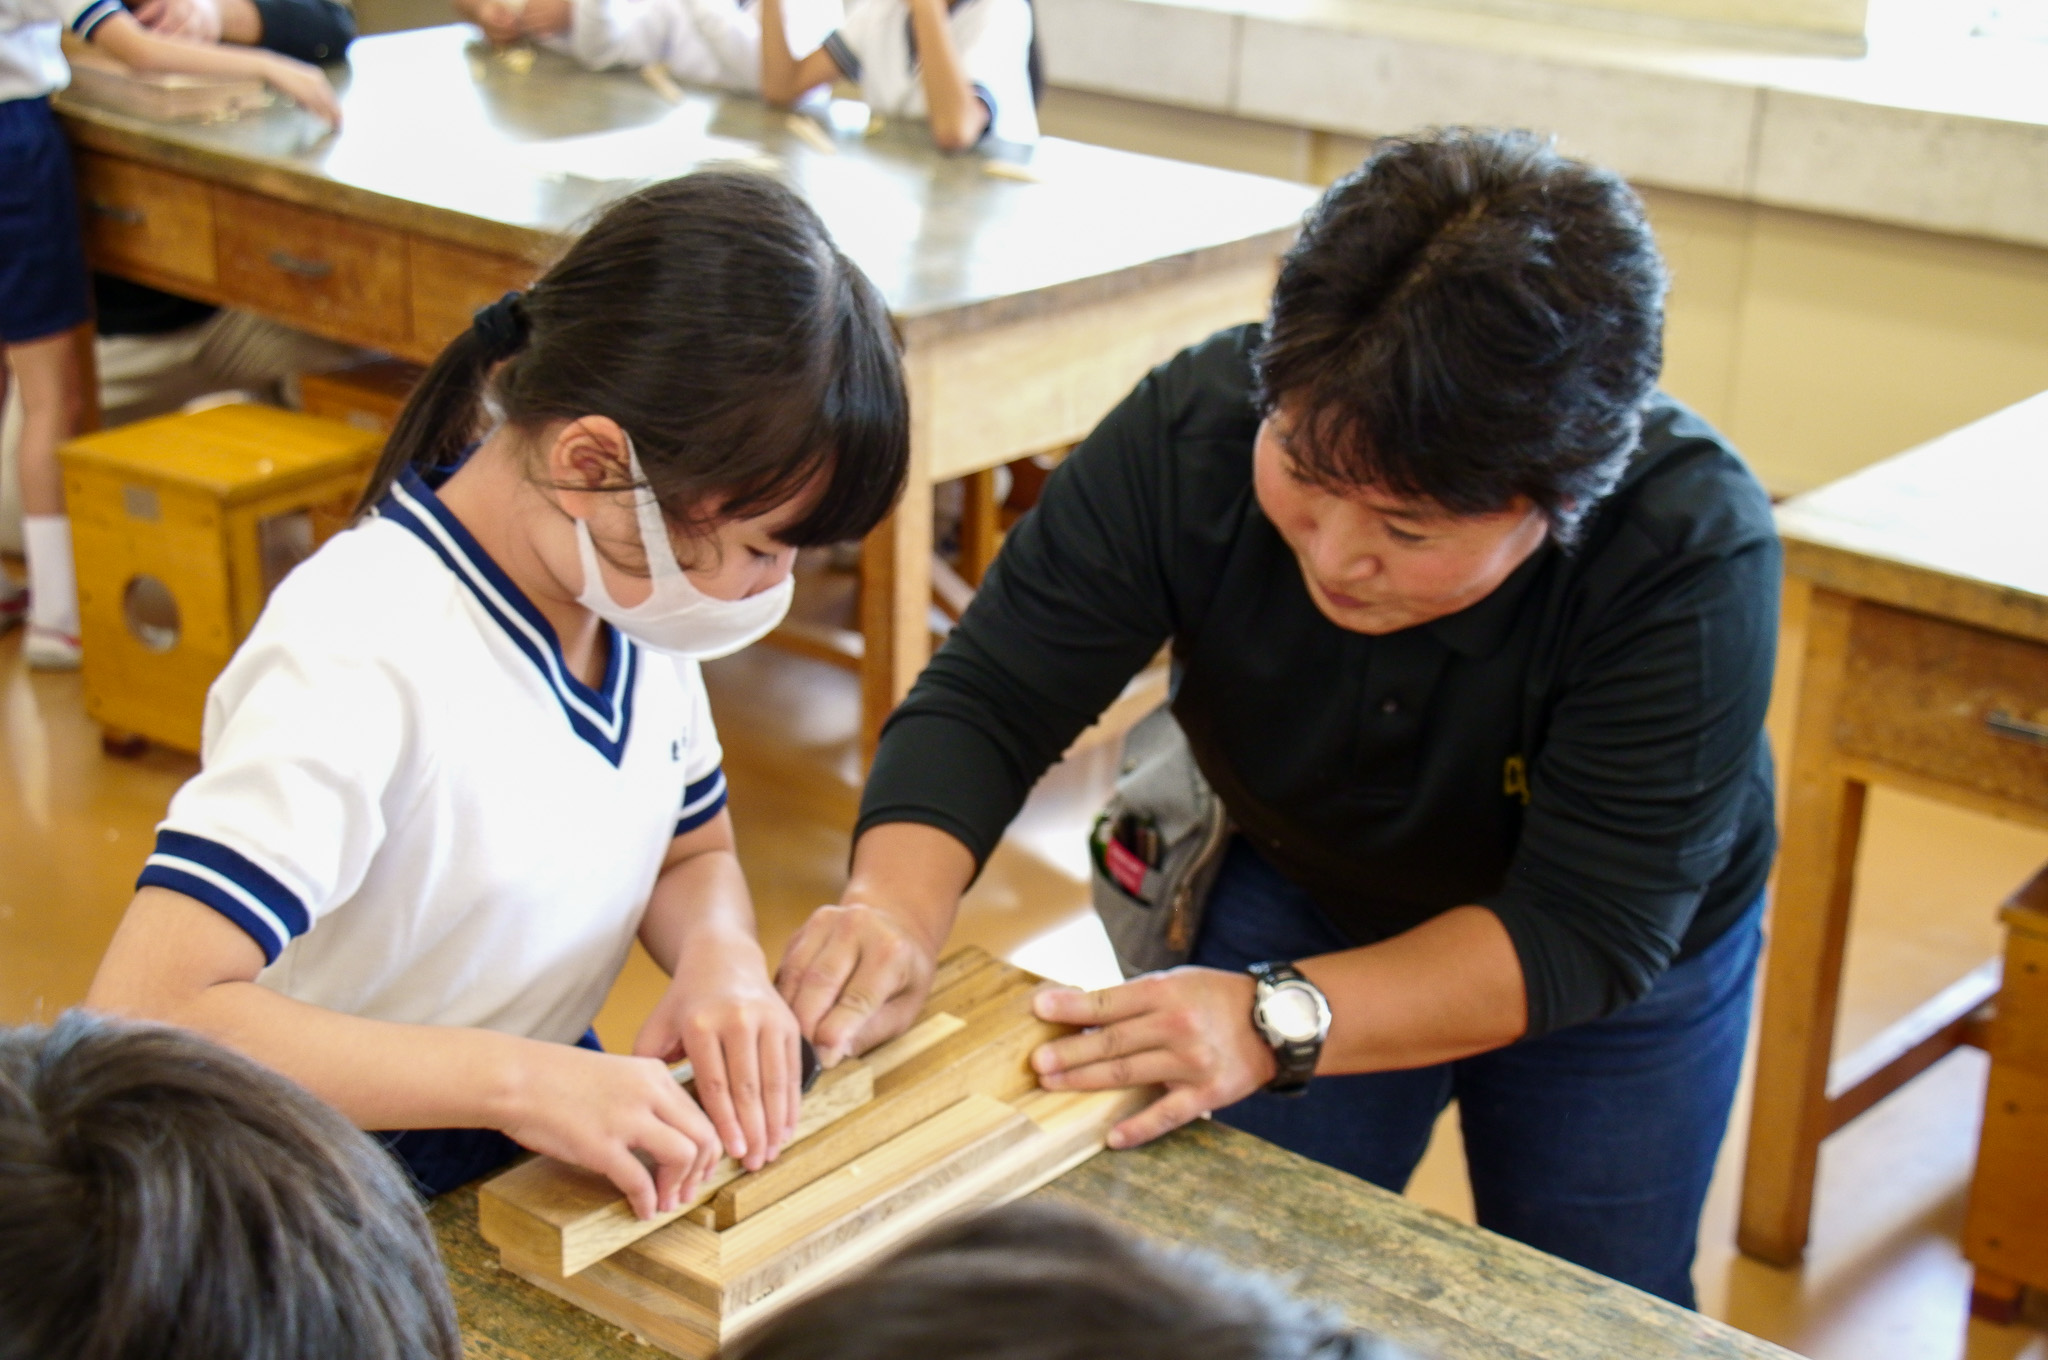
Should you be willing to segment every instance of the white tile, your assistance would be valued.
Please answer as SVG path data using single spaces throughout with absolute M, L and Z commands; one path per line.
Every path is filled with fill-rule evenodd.
M 1371 136 L 1443 124 L 1519 126 L 1557 133 L 1562 149 L 1648 183 L 1707 193 L 1743 197 L 1759 94 L 1754 88 L 1652 72 L 1382 34 L 1249 18 L 1245 20 L 1236 111 L 1246 116 Z
M 1133 0 L 1035 0 L 1041 50 L 1048 82 L 1058 85 L 1203 109 L 1228 110 L 1231 100 L 1239 18 L 1211 10 Z
M 1767 203 L 2048 247 L 2048 126 L 1881 106 L 1773 90 L 1765 98 L 1753 196 Z

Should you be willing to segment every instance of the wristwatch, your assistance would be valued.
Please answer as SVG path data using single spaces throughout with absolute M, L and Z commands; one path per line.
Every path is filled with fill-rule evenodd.
M 1251 1020 L 1263 1039 L 1273 1048 L 1279 1066 L 1275 1076 L 1265 1089 L 1273 1094 L 1298 1095 L 1305 1091 L 1314 1072 L 1331 1025 L 1332 1013 L 1326 996 L 1290 962 L 1267 962 L 1251 965 L 1247 970 L 1256 983 Z

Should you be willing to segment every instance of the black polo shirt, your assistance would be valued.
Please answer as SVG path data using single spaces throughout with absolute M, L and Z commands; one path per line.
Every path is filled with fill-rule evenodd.
M 1293 554 L 1260 510 L 1252 488 L 1251 350 L 1261 334 L 1254 325 L 1223 332 L 1155 370 L 1050 478 L 1039 506 L 1017 526 L 966 616 L 888 724 L 863 800 L 860 828 L 906 820 L 943 828 L 985 860 L 1037 778 L 1169 639 L 1180 675 L 1172 704 L 1204 771 L 1245 836 L 1359 945 L 1388 938 L 1459 904 L 1484 904 L 1503 920 L 1523 964 L 1532 1036 L 1609 1013 L 1640 997 L 1668 965 L 1711 944 L 1759 895 L 1774 849 L 1772 770 L 1763 731 L 1776 640 L 1780 553 L 1766 495 L 1730 447 L 1704 421 L 1660 395 L 1623 481 L 1591 515 L 1574 550 L 1547 543 L 1483 601 L 1453 616 L 1377 638 L 1339 629 L 1315 609 Z

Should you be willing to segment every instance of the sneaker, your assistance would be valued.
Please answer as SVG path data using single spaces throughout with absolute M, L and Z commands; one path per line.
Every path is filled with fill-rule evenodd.
M 83 652 L 80 639 L 56 629 L 30 623 L 22 652 L 30 669 L 49 671 L 69 671 L 79 669 Z
M 28 593 L 26 587 L 15 582 L 3 572 L 0 572 L 0 634 L 25 620 L 28 606 Z

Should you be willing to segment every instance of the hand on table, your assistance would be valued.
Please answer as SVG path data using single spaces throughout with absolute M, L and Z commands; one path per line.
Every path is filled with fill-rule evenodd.
M 776 977 L 776 987 L 794 1013 L 802 1032 L 811 1038 L 821 1063 L 828 1068 L 852 1053 L 863 1052 L 907 1029 L 924 1003 L 936 964 L 935 951 L 898 917 L 874 906 L 852 904 L 823 906 L 809 918 L 788 947 Z
M 338 128 L 341 120 L 341 109 L 334 88 L 323 71 L 316 66 L 281 56 L 271 56 L 264 70 L 264 78 L 268 84 L 334 128 Z
M 454 8 L 458 15 L 477 25 L 492 44 L 502 46 L 518 40 L 522 35 L 520 7 L 497 0 L 454 0 Z
M 1264 1087 L 1278 1071 L 1273 1052 L 1251 1023 L 1255 984 L 1248 974 L 1191 966 L 1146 975 L 1103 991 L 1085 992 L 1069 988 L 1045 990 L 1036 998 L 1034 1009 L 1040 1019 L 1085 1027 L 1084 1032 L 1040 1045 L 1031 1059 L 1043 1087 L 1053 1090 L 1095 1090 L 1163 1083 L 1166 1095 L 1116 1126 L 1108 1136 L 1111 1148 L 1127 1148 L 1149 1141 L 1211 1111 L 1233 1104 Z
M 537 38 L 553 36 L 567 31 L 571 26 L 573 15 L 570 0 L 528 0 L 518 17 L 520 31 L 524 36 Z
M 676 1081 L 665 1064 L 652 1058 L 608 1055 L 566 1045 L 532 1042 L 521 1068 L 513 1114 L 501 1124 L 503 1133 L 531 1150 L 579 1165 L 605 1176 L 626 1196 L 634 1214 L 642 1219 L 675 1209 L 693 1194 L 722 1154 L 719 1139 L 709 1120 Z
M 685 949 L 670 987 L 635 1039 L 634 1053 L 671 1062 L 687 1057 L 693 1065 L 698 1101 L 716 1128 L 727 1152 L 752 1172 L 775 1158 L 794 1133 L 801 1105 L 801 1066 L 798 1022 L 769 981 L 757 947 L 734 954 L 707 949 Z

